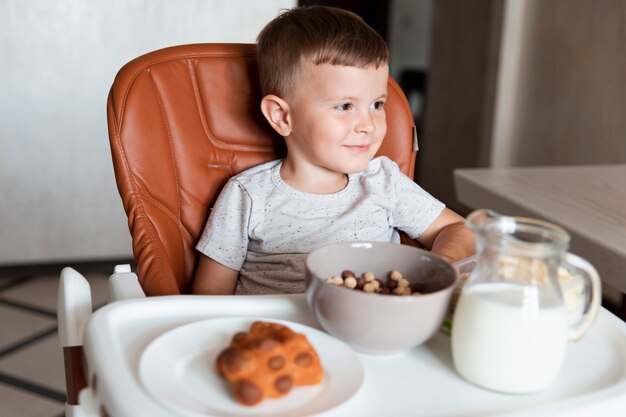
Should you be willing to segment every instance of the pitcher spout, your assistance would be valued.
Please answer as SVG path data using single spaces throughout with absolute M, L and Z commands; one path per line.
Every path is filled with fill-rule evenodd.
M 502 218 L 502 216 L 494 211 L 489 209 L 481 209 L 474 211 L 468 215 L 465 222 L 467 227 L 475 233 L 478 233 L 495 220 Z

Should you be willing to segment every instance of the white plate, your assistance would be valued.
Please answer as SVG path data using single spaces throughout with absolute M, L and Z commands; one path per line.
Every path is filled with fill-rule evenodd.
M 139 376 L 146 390 L 157 400 L 183 416 L 203 417 L 210 416 L 307 416 L 329 410 L 347 401 L 360 390 L 364 377 L 364 369 L 358 357 L 349 346 L 321 331 L 298 323 L 264 318 L 237 317 L 212 319 L 188 324 L 169 331 L 155 339 L 143 352 L 139 365 Z M 266 399 L 254 407 L 247 407 L 235 402 L 231 395 L 227 382 L 216 372 L 215 363 L 217 355 L 227 347 L 236 332 L 249 330 L 251 323 L 258 320 L 284 324 L 296 332 L 305 334 L 319 355 L 324 371 L 324 377 L 321 383 L 315 386 L 296 387 L 286 396 L 276 399 Z

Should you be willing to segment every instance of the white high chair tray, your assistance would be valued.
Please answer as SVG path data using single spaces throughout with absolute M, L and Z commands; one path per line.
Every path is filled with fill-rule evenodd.
M 388 358 L 340 353 L 344 358 L 357 357 L 364 370 L 362 385 L 357 386 L 353 393 L 310 411 L 323 416 L 540 416 L 623 416 L 626 411 L 626 324 L 602 308 L 598 319 L 588 334 L 579 342 L 569 346 L 563 370 L 554 386 L 540 393 L 528 395 L 507 395 L 486 390 L 468 383 L 456 373 L 452 364 L 449 335 L 438 333 L 429 342 L 403 355 Z M 142 361 L 162 336 L 175 329 L 186 339 L 198 337 L 199 350 L 191 348 L 193 352 L 202 352 L 204 345 L 210 350 L 206 335 L 185 332 L 181 326 L 210 319 L 232 317 L 234 321 L 254 318 L 286 320 L 320 329 L 302 295 L 286 296 L 173 296 L 146 298 L 113 303 L 97 311 L 88 324 L 85 335 L 85 348 L 90 388 L 81 393 L 81 401 L 97 401 L 111 417 L 128 416 L 171 416 L 272 415 L 264 411 L 284 401 L 288 405 L 289 397 L 272 401 L 274 405 L 261 404 L 261 408 L 239 408 L 234 415 L 223 403 L 204 409 L 189 411 L 184 403 L 166 405 L 167 398 L 158 398 L 154 386 L 172 386 L 172 376 L 159 371 L 142 369 Z M 358 365 L 343 367 L 334 363 L 328 375 L 353 388 L 358 384 Z M 308 408 L 284 406 L 280 414 L 303 415 Z M 178 351 L 166 360 L 183 362 L 189 359 L 184 352 L 176 359 Z M 156 381 L 146 382 L 146 371 Z M 193 346 L 190 340 L 181 340 L 181 344 Z M 321 356 L 329 355 L 325 345 Z M 192 378 L 197 378 L 205 371 L 199 371 Z M 163 364 L 165 369 L 177 365 Z M 158 367 L 154 360 L 149 366 Z M 198 387 L 189 386 L 190 392 Z

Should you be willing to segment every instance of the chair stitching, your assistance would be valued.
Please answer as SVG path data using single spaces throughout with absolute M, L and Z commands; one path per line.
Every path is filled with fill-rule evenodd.
M 210 128 L 206 119 L 204 102 L 200 93 L 200 90 L 196 73 L 196 67 L 192 64 L 192 60 L 188 59 L 188 68 L 196 101 L 198 113 L 207 138 L 217 148 L 229 150 L 260 150 L 273 151 L 273 148 L 269 146 L 245 145 L 238 145 L 232 144 L 219 140 L 213 133 Z
M 161 112 L 162 117 L 166 127 L 170 151 L 171 162 L 172 162 L 174 168 L 174 172 L 176 187 L 176 191 L 178 215 L 180 221 L 181 212 L 180 185 L 178 175 L 178 171 L 174 153 L 173 145 L 172 140 L 171 131 L 166 115 L 165 109 L 163 105 L 159 91 L 150 71 L 150 79 L 152 83 L 154 90 Z
M 116 140 L 121 155 L 121 159 L 124 165 L 125 170 L 130 176 L 130 182 L 133 192 L 129 197 L 133 200 L 130 204 L 136 204 L 142 216 L 142 220 L 151 224 L 143 206 L 143 203 L 141 199 L 133 199 L 133 196 L 139 195 L 134 173 L 130 166 L 123 146 L 121 141 L 120 130 L 120 125 L 119 125 L 113 110 L 113 106 L 111 106 L 112 119 L 114 127 L 115 140 Z M 159 252 L 152 249 L 151 252 L 155 253 L 158 261 L 161 266 L 161 271 L 165 270 L 162 265 L 163 263 Z M 155 244 L 155 240 L 150 228 L 148 229 L 147 234 L 153 248 Z
M 151 204 L 158 209 L 168 217 L 175 223 L 182 233 L 184 238 L 190 243 L 193 243 L 194 239 L 183 223 L 177 218 L 175 214 L 170 211 L 166 206 L 149 194 L 142 191 L 138 191 L 137 194 L 139 197 L 146 200 L 146 202 Z
M 152 78 L 152 73 L 150 70 L 150 79 L 152 83 L 160 108 L 162 117 L 164 122 L 166 126 L 170 151 L 170 155 L 174 169 L 175 180 L 176 186 L 177 207 L 178 211 L 177 219 L 178 219 L 177 223 L 179 230 L 179 232 L 182 232 L 180 225 L 182 222 L 181 216 L 182 210 L 180 185 L 177 166 L 174 153 L 171 131 L 166 115 L 166 114 L 160 94 L 153 77 Z M 185 239 L 185 234 L 181 233 L 181 238 Z
M 253 53 L 227 52 L 210 52 L 206 53 L 201 53 L 186 55 L 181 55 L 170 57 L 148 62 L 138 69 L 135 72 L 127 86 L 120 107 L 121 120 L 119 122 L 119 127 L 121 128 L 123 121 L 124 112 L 127 99 L 134 83 L 139 76 L 148 68 L 155 65 L 170 61 L 174 61 L 183 58 L 190 59 L 201 58 L 224 57 L 240 56 L 243 57 L 252 57 L 256 55 Z

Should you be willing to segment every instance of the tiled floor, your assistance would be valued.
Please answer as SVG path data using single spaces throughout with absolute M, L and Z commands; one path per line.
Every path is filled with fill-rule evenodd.
M 0 417 L 64 417 L 65 389 L 65 382 L 62 358 L 62 353 L 57 334 L 56 308 L 58 283 L 60 267 L 50 266 L 37 268 L 15 269 L 11 271 L 0 271 Z M 83 271 L 79 265 L 74 268 L 82 273 L 90 283 L 94 310 L 107 302 L 107 279 L 116 263 L 108 264 L 86 265 Z

